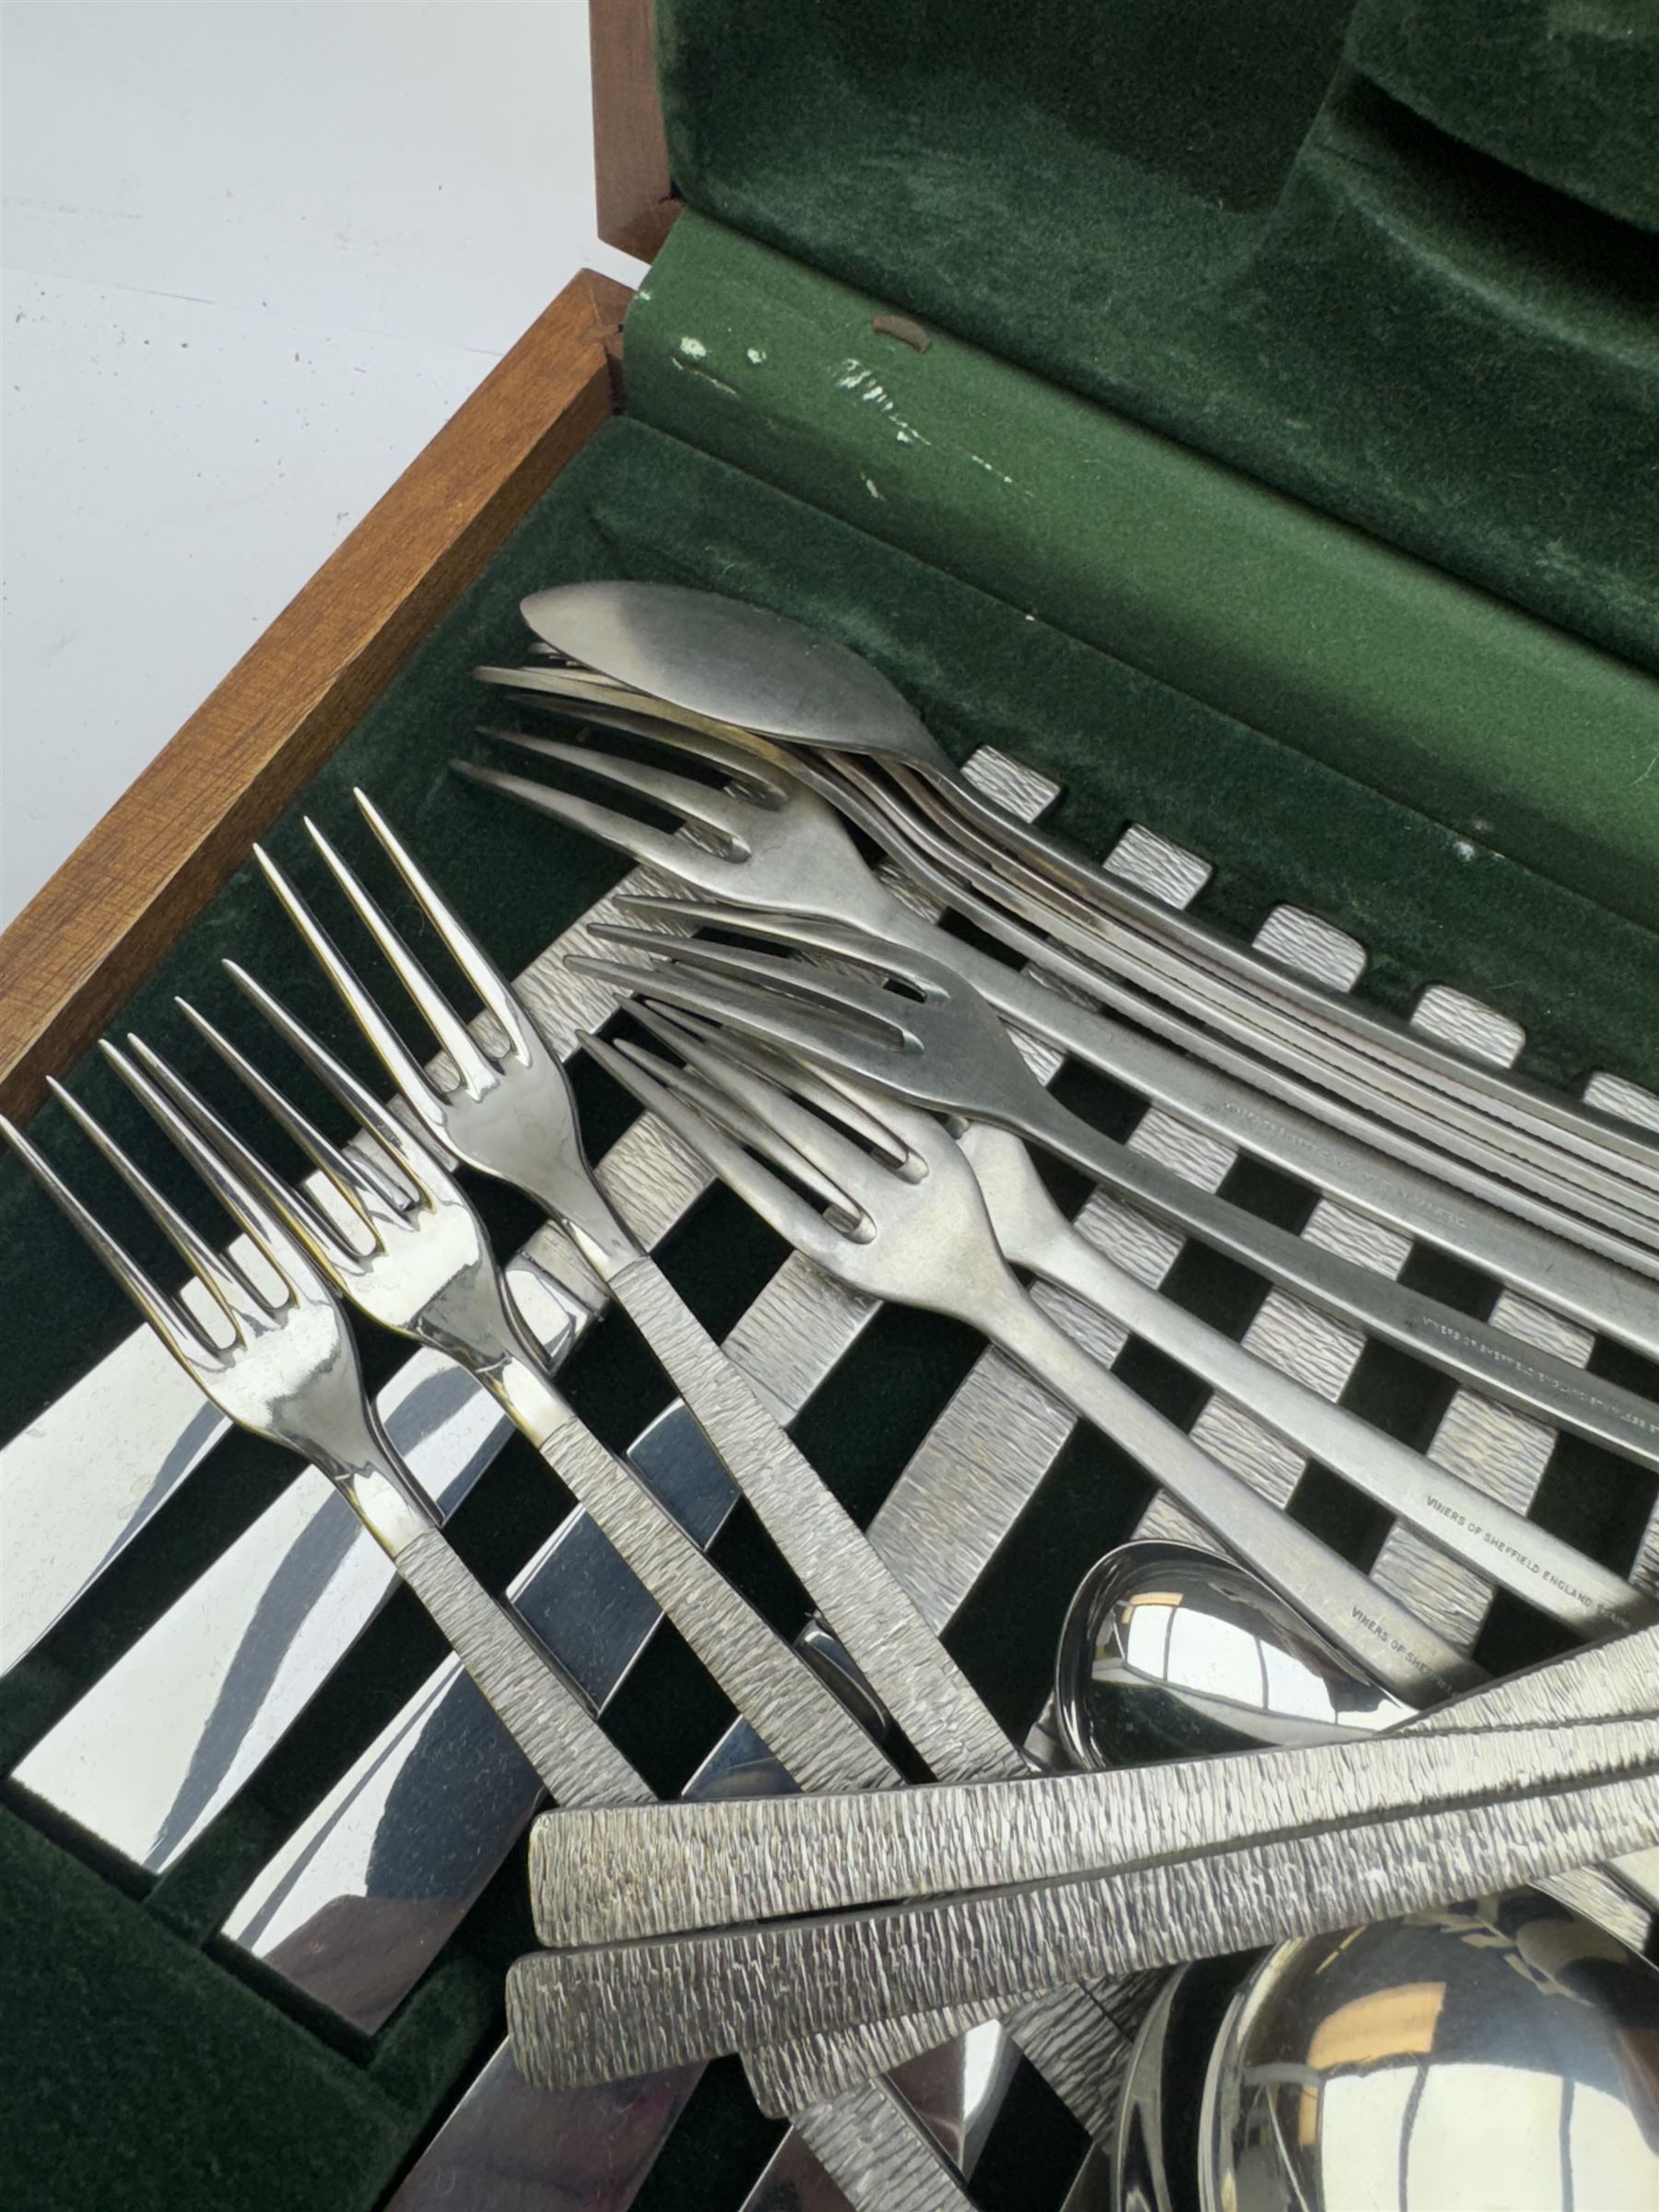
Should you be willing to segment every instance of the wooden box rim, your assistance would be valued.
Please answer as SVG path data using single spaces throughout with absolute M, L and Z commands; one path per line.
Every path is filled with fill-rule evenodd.
M 618 408 L 620 326 L 631 293 L 626 285 L 585 268 L 566 286 L 0 936 L 0 1111 L 20 1118 L 41 1100 L 48 1076 L 65 1073 L 248 854 L 583 442 Z

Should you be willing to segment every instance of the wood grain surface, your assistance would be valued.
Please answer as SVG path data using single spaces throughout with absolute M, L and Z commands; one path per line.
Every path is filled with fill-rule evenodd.
M 654 259 L 683 204 L 674 194 L 654 64 L 652 0 L 590 0 L 589 13 L 598 236 L 608 244 L 646 261 Z
M 577 449 L 615 409 L 618 343 L 628 288 L 585 269 L 570 283 L 0 937 L 0 1108 L 26 1114 L 42 1095 L 45 1076 L 68 1066 L 293 798 Z

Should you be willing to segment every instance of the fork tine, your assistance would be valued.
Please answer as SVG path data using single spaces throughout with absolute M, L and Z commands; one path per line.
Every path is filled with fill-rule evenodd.
M 354 797 L 366 820 L 395 866 L 410 892 L 485 1006 L 503 1028 L 521 1060 L 532 1057 L 532 1041 L 526 1018 L 509 982 L 410 853 L 362 788 L 354 786 Z
M 147 1274 L 97 1218 L 31 1141 L 6 1117 L 0 1114 L 0 1131 L 131 1299 L 175 1358 L 190 1369 L 216 1364 L 220 1357 L 180 1303 L 159 1288 Z M 68 1102 L 68 1095 L 53 1079 L 50 1086 L 61 1102 Z
M 589 934 L 595 939 L 641 950 L 677 966 L 744 980 L 771 993 L 781 993 L 889 1031 L 902 1031 L 902 1002 L 878 983 L 847 976 L 812 962 L 700 938 L 685 937 L 605 922 L 591 924 Z
M 400 1212 L 406 1210 L 410 1194 L 369 1153 L 351 1153 L 335 1145 L 255 1064 L 190 1003 L 179 997 L 174 1003 L 224 1062 L 234 1072 L 355 1210 L 368 1216 L 370 1197 Z M 360 1093 L 362 1088 L 336 1061 L 331 1065 Z M 239 982 L 244 979 L 233 962 L 223 963 Z M 331 1058 L 313 1039 L 320 1058 Z
M 610 754 L 596 747 L 525 735 L 513 741 L 537 755 L 637 794 L 719 834 L 739 840 L 754 804 L 656 765 Z
M 428 1125 L 436 1127 L 441 1116 L 441 1104 L 419 1062 L 415 1059 L 282 870 L 261 845 L 254 844 L 254 857 L 268 882 L 405 1099 Z
M 498 688 L 518 689 L 533 696 L 565 696 L 563 686 L 572 685 L 624 701 L 641 700 L 648 696 L 617 680 L 560 659 L 537 667 L 481 664 L 471 669 L 473 679 Z
M 565 962 L 572 970 L 671 1006 L 712 1018 L 751 1037 L 792 1053 L 839 1060 L 872 1042 L 867 1023 L 858 1034 L 852 1027 L 751 986 L 726 983 L 687 972 L 677 964 L 645 970 L 582 954 L 568 954 Z M 875 1048 L 885 1055 L 893 1046 L 886 1040 Z
M 489 1062 L 463 1022 L 353 870 L 315 823 L 307 817 L 305 827 L 317 849 L 442 1048 L 455 1063 L 464 1085 L 473 1096 L 482 1095 L 495 1078 Z
M 106 1041 L 101 1048 L 121 1077 L 198 1172 L 283 1283 L 291 1300 L 313 1293 L 320 1300 L 330 1296 L 303 1252 L 272 1207 L 137 1065 Z M 241 1303 L 227 1308 L 240 1323 L 276 1312 L 223 1253 L 214 1255 L 241 1288 Z
M 163 1057 L 136 1035 L 127 1040 L 135 1058 L 154 1082 L 195 1125 L 202 1135 L 265 1199 L 303 1240 L 313 1237 L 331 1250 L 342 1244 L 338 1231 L 314 1207 L 303 1193 L 285 1183 L 218 1112 Z M 234 1066 L 233 1049 L 185 1001 L 174 1001 L 216 1048 L 225 1049 L 227 1057 Z
M 263 1072 L 188 1001 L 174 1001 L 204 1039 L 309 1157 L 339 1196 L 353 1220 L 360 1221 L 378 1240 L 377 1211 L 402 1213 L 407 1210 L 409 1197 L 372 1159 L 336 1147 Z M 150 1071 L 203 1127 L 205 1133 L 258 1189 L 300 1239 L 337 1266 L 355 1265 L 359 1255 L 347 1244 L 339 1229 L 301 1187 L 276 1175 L 233 1130 L 183 1086 L 172 1088 L 177 1080 L 159 1059 Z
M 235 1264 L 207 1242 L 188 1219 L 73 1095 L 54 1082 L 53 1092 L 142 1205 L 185 1261 L 234 1330 L 238 1328 L 253 1288 Z M 134 1072 L 118 1049 L 104 1039 L 100 1049 L 124 1080 Z
M 877 1117 L 864 1111 L 845 1093 L 833 1090 L 811 1064 L 771 1051 L 764 1044 L 685 1010 L 653 1007 L 637 997 L 626 1007 L 629 1017 L 673 1046 L 678 1031 L 713 1043 L 730 1058 L 767 1077 L 786 1082 L 805 1100 L 839 1118 L 871 1148 L 888 1159 L 895 1168 L 905 1166 L 912 1149 Z
M 623 813 L 523 776 L 456 758 L 450 765 L 465 780 L 519 801 L 561 823 L 575 828 L 624 853 L 636 861 L 692 882 L 687 869 L 708 858 L 684 841 Z M 490 730 L 481 733 L 509 743 L 524 743 L 511 732 Z
M 273 994 L 237 962 L 226 959 L 224 970 L 263 1014 L 300 1058 L 371 1135 L 418 1195 L 430 1195 L 428 1178 L 433 1163 L 427 1144 L 411 1131 Z M 368 1176 L 385 1203 L 404 1211 L 408 1197 L 371 1158 L 342 1151 L 334 1153 L 350 1176 Z M 312 1125 L 254 1068 L 251 1079 L 265 1103 L 279 1121 Z M 212 1042 L 218 1043 L 218 1035 L 187 1008 Z M 253 1066 L 229 1048 L 239 1073 Z M 310 1151 L 310 1140 L 296 1124 L 290 1132 Z M 318 1157 L 318 1165 L 329 1172 L 327 1163 Z M 334 1152 L 320 1135 L 317 1141 Z
M 670 1066 L 654 1057 L 643 1057 L 640 1047 L 622 1038 L 615 1047 L 637 1064 L 643 1063 L 657 1080 L 690 1100 L 709 1117 L 743 1143 L 764 1153 L 830 1206 L 844 1213 L 848 1204 L 844 1194 L 773 1130 L 768 1128 L 730 1093 L 718 1089 L 689 1066 Z M 656 1039 L 678 1053 L 685 1034 L 704 1035 L 710 1033 L 701 1027 L 687 1032 L 641 1002 L 635 1002 L 628 1008 L 630 1017 Z
M 770 741 L 725 724 L 715 724 L 691 714 L 682 719 L 680 711 L 646 694 L 623 695 L 635 712 L 626 718 L 607 702 L 594 702 L 597 711 L 586 719 L 598 728 L 614 719 L 617 726 L 692 756 L 729 776 L 760 798 L 783 799 L 793 780 L 789 763 L 770 747 Z M 518 738 L 528 749 L 540 751 L 548 742 L 524 733 Z M 625 759 L 618 763 L 625 775 L 636 764 Z M 693 793 L 707 795 L 708 786 L 694 783 Z
M 683 1059 L 721 1090 L 735 1097 L 760 1123 L 840 1187 L 848 1211 L 863 1211 L 863 1193 L 870 1189 L 872 1177 L 881 1171 L 852 1138 L 799 1102 L 783 1085 L 794 1077 L 790 1069 L 782 1082 L 735 1059 L 719 1043 L 688 1036 L 678 1049 Z
M 826 1250 L 824 1239 L 834 1234 L 818 1213 L 722 1127 L 715 1124 L 652 1071 L 643 1062 L 648 1056 L 631 1060 L 601 1038 L 582 1032 L 580 1041 L 594 1060 L 642 1105 L 679 1136 L 784 1240 L 811 1253 Z
M 746 908 L 717 900 L 679 899 L 653 894 L 623 892 L 616 898 L 617 908 L 649 918 L 721 929 L 783 944 L 793 948 L 820 951 L 907 982 L 920 991 L 937 987 L 932 971 L 935 965 L 906 947 L 879 938 L 855 925 L 819 916 Z

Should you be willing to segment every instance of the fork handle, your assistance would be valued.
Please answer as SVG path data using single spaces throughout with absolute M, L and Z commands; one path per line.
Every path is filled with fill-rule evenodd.
M 439 1529 L 429 1527 L 408 1538 L 394 1555 L 396 1567 L 441 1630 L 557 1803 L 567 1806 L 651 1804 L 653 1795 L 524 1629 L 477 1581 Z M 971 2212 L 968 2196 L 923 2129 L 887 2084 L 868 2084 L 796 2117 L 809 2142 L 841 2183 L 853 2205 L 874 2208 L 873 2184 L 902 2173 L 913 2188 L 917 2212 Z M 852 2051 L 841 2060 L 844 2072 L 858 2070 Z
M 1659 1407 L 1471 1316 L 1410 1291 L 1397 1282 L 1260 1218 L 1176 1174 L 1153 1157 L 1118 1143 L 1035 1086 L 1017 1132 L 1149 1209 L 1152 1213 L 1318 1306 L 1481 1392 L 1547 1423 L 1587 1438 L 1650 1467 L 1659 1468 Z
M 1136 1279 L 1058 1217 L 1048 1234 L 1034 1225 L 1030 1241 L 1010 1255 L 1112 1317 L 1256 1417 L 1292 1447 L 1329 1467 L 1441 1549 L 1586 1638 L 1606 1634 L 1654 1618 L 1653 1605 L 1625 1580 L 1512 1508 L 1313 1391 Z
M 482 1586 L 439 1528 L 427 1527 L 407 1537 L 391 1555 L 400 1576 L 409 1585 L 557 1803 L 586 1806 L 653 1803 L 649 1786 L 613 1744 L 532 1633 Z
M 1050 1321 L 1009 1277 L 974 1318 L 994 1342 L 1128 1453 L 1230 1549 L 1301 1611 L 1374 1679 L 1410 1704 L 1434 1703 L 1481 1679 L 1472 1662 L 1363 1573 L 1208 1454 Z
M 1381 1132 L 1367 1117 L 1267 1066 L 1252 1065 L 1248 1079 L 1197 1063 L 1119 1021 L 1111 1020 L 917 918 L 893 900 L 880 924 L 952 966 L 1010 1020 L 1210 1132 L 1393 1227 L 1441 1247 L 1650 1357 L 1659 1357 L 1659 1256 L 1606 1233 L 1398 1131 Z M 1080 969 L 1081 988 L 1100 980 Z M 1374 1148 L 1385 1134 L 1392 1158 Z
M 760 1399 L 747 1377 L 714 1342 L 653 1259 L 641 1254 L 608 1275 L 609 1287 L 673 1382 L 696 1422 L 852 1659 L 922 1758 L 942 1780 L 986 1779 L 1024 1772 L 1025 1763 L 901 1584 Z
M 894 1786 L 900 1777 L 892 1762 L 816 1671 L 775 1633 L 630 1469 L 615 1457 L 549 1386 L 537 1448 L 786 1771 L 805 1790 L 859 1790 Z
M 715 1345 L 653 1261 L 642 1256 L 608 1275 L 610 1290 L 660 1359 L 697 1422 L 853 1659 L 908 1738 L 943 1781 L 1021 1778 L 1029 1771 L 1025 1761 L 961 1673 L 896 1576 L 799 1452 L 738 1367 Z M 1108 2114 L 1093 2057 L 1110 2028 L 1088 1991 L 1053 1990 L 1016 2022 L 1013 2032 L 1027 2056 L 1091 2134 L 1104 2126 Z M 943 2019 L 911 2029 L 911 2053 L 950 2040 L 951 2023 Z M 808 2128 L 806 2138 L 826 2164 L 826 2145 Z M 849 2068 L 858 2042 L 854 2033 L 845 2039 Z
M 1564 1132 L 1589 1156 L 1613 1153 L 1653 1170 L 1659 1166 L 1652 1133 L 1558 1092 L 1510 1067 L 1498 1067 L 1381 1007 L 1368 1004 L 1245 944 L 1094 863 L 953 771 L 934 779 L 953 804 L 1037 874 L 1059 884 L 1112 930 L 1114 924 L 1143 933 L 1201 976 L 1230 976 L 1253 994 L 1288 1004 L 1387 1061 L 1418 1069 L 1451 1095 L 1492 1101 L 1501 1118 Z

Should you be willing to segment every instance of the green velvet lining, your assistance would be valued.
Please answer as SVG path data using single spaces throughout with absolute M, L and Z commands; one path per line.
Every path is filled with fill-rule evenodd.
M 1641 672 L 1177 444 L 944 335 L 922 350 L 874 328 L 883 304 L 693 214 L 677 224 L 628 320 L 631 411 L 997 597 L 1429 814 L 1467 843 L 1466 873 L 1477 880 L 1494 849 L 1652 924 L 1659 921 L 1659 684 Z
M 1366 8 L 1355 38 L 1398 98 L 1338 62 L 1347 0 L 1277 0 L 1243 10 L 1206 0 L 1131 0 L 1033 8 L 1005 0 L 848 0 L 833 8 L 779 8 L 772 0 L 658 0 L 659 62 L 675 181 L 693 206 L 817 269 L 1187 443 L 1629 657 L 1659 662 L 1659 370 L 1652 239 L 1571 193 L 1626 207 L 1633 178 L 1653 189 L 1654 30 L 1637 7 L 1585 12 L 1570 30 L 1543 0 Z M 1542 158 L 1553 126 L 1559 163 Z
M 0 1808 L 0 1895 L 6 1897 L 7 2081 L 4 2131 L 7 2202 L 29 2212 L 85 2212 L 96 2205 L 133 2212 L 175 2212 L 183 2205 L 343 2206 L 372 2202 L 396 2169 L 411 2116 L 377 2092 L 354 2067 L 246 1990 L 205 1969 L 198 1954 Z
M 1641 0 L 1611 0 L 1611 5 L 1569 9 L 1542 0 L 1360 0 L 1348 31 L 1347 55 L 1370 78 L 1441 129 L 1531 177 L 1618 218 L 1659 231 L 1659 13 Z
M 448 777 L 451 751 L 485 753 L 470 666 L 520 650 L 519 595 L 556 581 L 626 573 L 728 590 L 830 627 L 889 670 L 959 757 L 988 741 L 1048 769 L 1069 786 L 1059 822 L 1094 852 L 1139 818 L 1215 860 L 1207 911 L 1243 930 L 1283 897 L 1315 906 L 1379 948 L 1368 986 L 1401 1005 L 1428 979 L 1449 979 L 1512 1010 L 1534 1031 L 1534 1063 L 1568 1079 L 1604 1065 L 1659 1085 L 1659 965 L 1652 935 L 1497 854 L 1468 865 L 1439 826 L 1067 634 L 642 423 L 624 418 L 595 437 L 316 780 L 302 802 L 383 883 L 346 796 L 353 780 L 371 787 L 507 966 L 520 966 L 622 872 L 618 858 Z M 500 2030 L 500 1972 L 528 1938 L 521 1863 L 511 1862 L 412 1997 L 371 2041 L 348 2040 L 220 1949 L 210 1933 L 267 1854 L 431 1666 L 437 1640 L 399 1597 L 244 1794 L 161 1883 L 147 1888 L 6 1785 L 10 1945 L 6 2064 L 36 2108 L 15 2122 L 0 2193 L 32 2208 L 111 2201 L 300 2212 L 367 2212 L 426 2136 L 469 2063 Z M 1147 1486 L 1124 1454 L 1088 1436 L 1076 1441 L 951 1632 L 951 1641 L 1009 1726 L 1024 1729 L 1042 1700 L 1053 1641 L 1077 1574 L 1132 1526 Z M 0 1686 L 0 1753 L 7 1766 L 292 1473 L 282 1455 L 241 1440 L 218 1449 L 66 1623 Z M 0 1165 L 0 1283 L 12 1352 L 0 1383 L 0 1433 L 9 1435 L 132 1324 L 122 1299 L 9 1159 Z M 967 1332 L 927 1316 L 888 1311 L 804 1413 L 799 1435 L 858 1513 L 868 1516 L 977 1352 Z M 363 1066 L 365 1063 L 265 892 L 244 870 L 182 938 L 112 1029 L 137 1025 L 229 1102 L 168 1001 L 184 988 L 252 1041 L 259 1030 L 217 972 L 222 954 L 240 956 Z M 696 2126 L 676 2136 L 641 2201 L 645 2209 L 736 2203 L 771 2143 L 726 2068 L 700 2092 Z M 618 1734 L 660 1789 L 674 1788 L 723 1724 L 722 1707 L 674 1639 L 660 1641 L 618 1706 Z M 724 1195 L 700 1209 L 667 1249 L 669 1269 L 713 1326 L 725 1326 L 779 1260 L 778 1245 Z M 499 1584 L 559 1510 L 557 1491 L 527 1453 L 507 1453 L 456 1519 L 465 1553 Z M 571 1394 L 609 1440 L 624 1443 L 666 1394 L 630 1332 L 611 1318 L 597 1327 L 567 1371 Z M 1642 1484 L 1589 1452 L 1552 1511 L 1616 1564 L 1628 1564 Z M 1406 1362 L 1367 1358 L 1352 1388 L 1368 1410 L 1400 1434 L 1423 1438 L 1445 1394 Z M 996 2151 L 988 2202 L 1041 2206 L 1053 2117 L 1034 2088 L 1007 2124 L 1033 2131 L 1029 2158 L 1011 2137 Z M 801 1597 L 740 1516 L 718 1556 L 783 1628 L 799 1622 Z M 1173 1279 L 1182 1301 L 1238 1332 L 1261 1291 L 1237 1270 L 1191 1254 Z M 166 1150 L 99 1066 L 70 1078 L 172 1190 L 182 1186 Z M 1379 1531 L 1340 1485 L 1312 1474 L 1295 1510 L 1363 1559 Z M 81 1188 L 131 1233 L 134 1215 L 52 1108 L 36 1128 Z M 1135 1347 L 1122 1366 L 1132 1384 L 1182 1420 L 1199 1402 L 1186 1378 Z M 1247 1166 L 1228 1188 L 1277 1219 L 1300 1220 L 1310 1194 Z M 296 808 L 270 841 L 333 918 L 340 910 L 307 849 Z M 1486 1655 L 1496 1662 L 1545 1649 L 1548 1636 L 1519 1614 L 1501 1616 Z M 614 1135 L 629 1110 L 591 1069 L 582 1082 L 588 1127 Z M 527 1211 L 484 1191 L 503 1248 L 528 1231 Z M 1095 1086 L 1093 1109 L 1126 1130 L 1133 1108 Z M 385 1372 L 398 1347 L 364 1334 L 371 1372 Z

